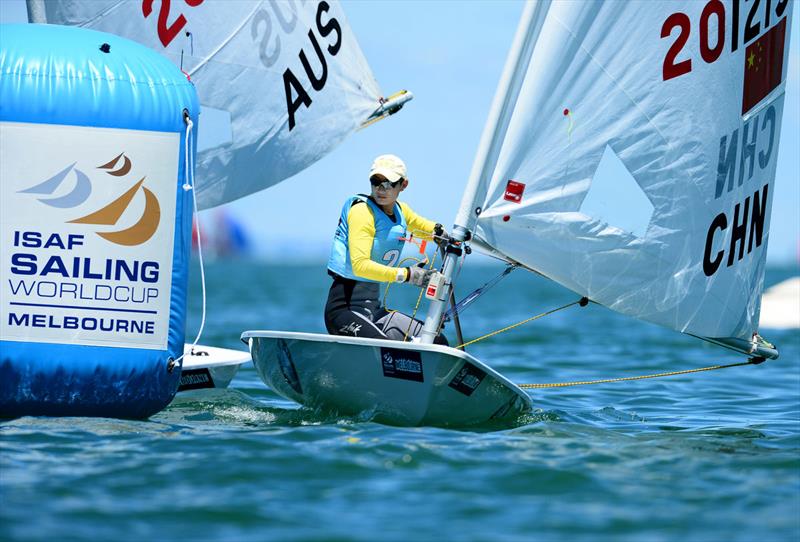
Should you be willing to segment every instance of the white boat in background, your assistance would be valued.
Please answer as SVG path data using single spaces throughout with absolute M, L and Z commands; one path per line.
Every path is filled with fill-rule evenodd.
M 761 327 L 775 329 L 800 329 L 800 277 L 792 277 L 773 286 L 765 291 L 762 298 L 760 321 Z
M 426 294 L 431 300 L 420 343 L 390 343 L 271 331 L 245 332 L 258 373 L 278 393 L 302 404 L 351 412 L 360 409 L 392 423 L 446 425 L 487 422 L 495 416 L 491 408 L 467 407 L 458 393 L 444 393 L 467 364 L 492 377 L 476 382 L 470 400 L 490 405 L 498 396 L 520 398 L 519 413 L 529 407 L 516 387 L 464 352 L 431 344 L 442 326 L 444 310 L 467 243 L 556 281 L 579 295 L 618 312 L 700 338 L 759 361 L 779 356 L 776 349 L 757 334 L 782 114 L 791 18 L 790 2 L 765 3 L 764 25 L 753 27 L 740 2 L 684 0 L 640 3 L 545 1 L 527 3 L 491 109 L 453 227 L 441 273 L 432 279 Z M 612 165 L 618 172 L 610 186 L 603 186 L 599 172 Z M 395 358 L 411 369 L 398 379 Z M 421 382 L 409 377 L 418 372 L 426 375 Z
M 214 388 L 227 388 L 242 365 L 251 361 L 249 353 L 244 351 L 199 345 L 186 344 L 184 351 L 184 356 L 182 360 L 182 368 L 178 392 L 201 389 Z

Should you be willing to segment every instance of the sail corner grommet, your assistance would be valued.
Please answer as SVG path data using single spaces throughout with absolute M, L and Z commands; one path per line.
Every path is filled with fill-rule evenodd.
M 172 374 L 177 364 L 174 358 L 170 357 L 169 357 L 167 361 L 167 369 L 168 373 Z

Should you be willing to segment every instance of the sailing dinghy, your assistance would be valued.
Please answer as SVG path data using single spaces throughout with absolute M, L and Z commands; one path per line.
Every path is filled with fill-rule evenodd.
M 263 380 L 281 395 L 306 405 L 350 412 L 365 410 L 393 423 L 449 425 L 484 422 L 525 412 L 531 405 L 519 389 L 467 353 L 431 344 L 441 327 L 456 268 L 468 242 L 518 266 L 534 271 L 611 310 L 697 337 L 759 360 L 778 357 L 777 350 L 757 334 L 782 113 L 792 7 L 790 2 L 689 1 L 631 2 L 530 2 L 525 7 L 453 226 L 453 237 L 440 273 L 431 280 L 432 297 L 420 344 L 280 332 L 244 332 L 256 367 Z M 451 391 L 461 374 L 484 374 L 466 399 Z M 510 401 L 508 410 L 493 408 L 504 401 Z M 628 219 L 644 209 L 639 222 Z M 615 175 L 605 175 L 610 163 Z
M 245 351 L 199 345 L 186 344 L 184 350 L 184 356 L 182 360 L 182 367 L 178 392 L 211 388 L 227 388 L 242 365 L 251 361 L 249 353 Z
M 375 421 L 392 425 L 466 426 L 490 422 L 506 422 L 515 420 L 531 410 L 531 401 L 527 394 L 503 376 L 463 351 L 438 345 L 318 334 L 274 331 L 249 331 L 242 334 L 242 340 L 249 344 L 256 369 L 261 379 L 282 396 L 306 406 L 349 416 L 365 415 Z

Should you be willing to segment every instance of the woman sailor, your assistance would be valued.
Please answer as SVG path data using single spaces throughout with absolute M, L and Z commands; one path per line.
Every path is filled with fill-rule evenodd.
M 361 194 L 351 197 L 344 204 L 335 234 L 327 271 L 333 279 L 325 309 L 325 322 L 329 334 L 385 339 L 402 340 L 416 336 L 421 330 L 423 323 L 400 312 L 386 310 L 380 303 L 380 282 L 407 282 L 424 288 L 434 270 L 424 268 L 424 263 L 408 267 L 397 267 L 407 233 L 439 240 L 446 236 L 440 225 L 416 214 L 407 204 L 397 201 L 400 193 L 409 185 L 405 164 L 396 156 L 387 154 L 375 158 L 370 171 L 371 195 Z M 438 344 L 447 344 L 446 338 L 441 333 L 434 341 Z M 434 238 L 434 231 L 441 233 Z

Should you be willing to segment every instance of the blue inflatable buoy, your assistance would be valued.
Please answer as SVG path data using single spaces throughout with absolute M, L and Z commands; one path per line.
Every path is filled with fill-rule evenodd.
M 195 151 L 195 132 L 199 108 L 195 87 L 177 67 L 151 49 L 114 35 L 75 27 L 23 24 L 2 26 L 0 46 L 0 416 L 46 415 L 145 418 L 166 407 L 178 388 L 184 340 L 188 267 L 191 244 L 192 197 L 189 188 Z

